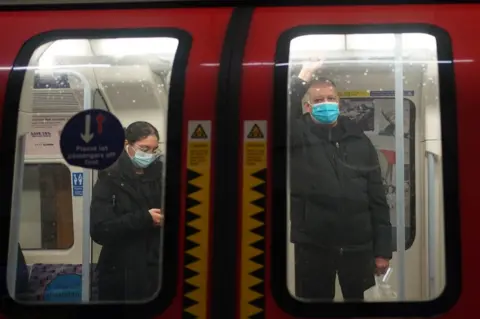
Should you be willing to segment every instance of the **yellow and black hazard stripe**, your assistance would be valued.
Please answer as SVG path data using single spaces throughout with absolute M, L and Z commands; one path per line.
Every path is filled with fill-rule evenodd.
M 210 141 L 206 140 L 207 136 L 202 125 L 206 125 L 203 123 L 197 126 L 188 145 L 187 174 L 187 189 L 186 196 L 184 260 L 183 313 L 183 318 L 195 318 L 206 319 L 207 317 L 209 241 L 209 213 L 210 191 Z M 194 140 L 197 138 L 201 140 Z
M 208 183 L 207 177 L 192 170 L 187 170 L 187 190 L 185 222 L 186 223 L 185 232 L 184 267 L 184 292 L 183 305 L 184 313 L 183 318 L 206 318 L 207 273 L 206 271 L 208 259 L 208 224 L 208 217 L 201 213 L 209 208 L 203 207 L 208 204 L 208 199 L 204 200 L 206 190 L 204 186 Z
M 249 318 L 253 318 L 257 319 L 265 317 L 264 307 L 265 303 L 264 275 L 265 259 L 265 218 L 266 202 L 267 180 L 267 169 L 265 167 L 255 171 L 244 172 L 243 189 L 243 201 L 244 203 L 242 221 L 242 253 L 241 276 L 241 294 L 240 319 Z

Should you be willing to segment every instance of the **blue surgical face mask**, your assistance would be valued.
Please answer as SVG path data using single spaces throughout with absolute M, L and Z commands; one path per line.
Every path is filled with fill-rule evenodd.
M 131 158 L 133 163 L 136 167 L 143 168 L 145 168 L 152 164 L 158 157 L 160 154 L 157 153 L 153 154 L 144 152 L 140 150 L 135 150 L 135 155 Z
M 338 119 L 339 113 L 339 108 L 338 103 L 334 102 L 323 102 L 312 105 L 312 110 L 311 114 L 313 118 L 317 121 L 322 124 L 332 124 Z

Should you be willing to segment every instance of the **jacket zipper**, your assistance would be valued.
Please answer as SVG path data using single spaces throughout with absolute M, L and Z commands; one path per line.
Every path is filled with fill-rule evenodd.
M 337 160 L 339 159 L 337 158 L 341 158 L 340 146 L 339 142 L 335 142 L 335 144 L 336 150 L 334 154 L 335 170 L 339 184 L 340 188 L 340 193 L 341 197 L 343 194 L 343 190 L 342 175 L 339 170 L 340 170 Z M 344 250 L 341 246 L 339 249 L 339 255 L 342 256 L 344 251 Z
M 337 156 L 338 156 L 339 143 L 335 141 L 335 145 L 336 149 L 333 153 L 333 163 L 335 174 L 337 178 L 337 180 L 340 186 L 341 189 L 342 187 L 341 182 L 338 170 Z M 333 143 L 331 129 L 328 132 L 328 139 L 330 143 Z
M 333 158 L 334 158 L 335 168 L 335 172 L 340 185 L 341 191 L 343 191 L 343 187 L 341 177 L 342 177 L 339 170 L 339 165 L 338 160 L 341 159 L 340 152 L 340 146 L 339 142 L 335 142 L 336 151 L 335 152 Z

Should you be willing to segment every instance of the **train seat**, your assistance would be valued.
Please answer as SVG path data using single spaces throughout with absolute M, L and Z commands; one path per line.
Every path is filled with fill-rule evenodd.
M 80 302 L 82 297 L 82 264 L 34 264 L 29 266 L 29 285 L 27 293 L 21 299 L 32 301 L 39 301 L 41 300 L 53 302 L 64 302 L 68 303 L 75 302 Z M 94 263 L 91 268 L 92 272 L 91 289 L 91 300 L 97 299 L 97 277 Z

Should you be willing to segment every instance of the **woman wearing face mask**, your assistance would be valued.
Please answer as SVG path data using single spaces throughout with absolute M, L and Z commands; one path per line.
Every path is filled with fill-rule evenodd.
M 158 288 L 159 279 L 160 245 L 161 229 L 163 225 L 162 196 L 163 191 L 162 178 L 163 165 L 160 160 L 159 139 L 159 133 L 154 126 L 146 122 L 134 122 L 126 128 L 125 133 L 126 138 L 124 151 L 117 162 L 106 170 L 99 172 L 98 179 L 93 189 L 91 208 L 91 238 L 102 247 L 97 267 L 98 281 L 99 300 L 123 301 L 140 300 L 152 297 Z

